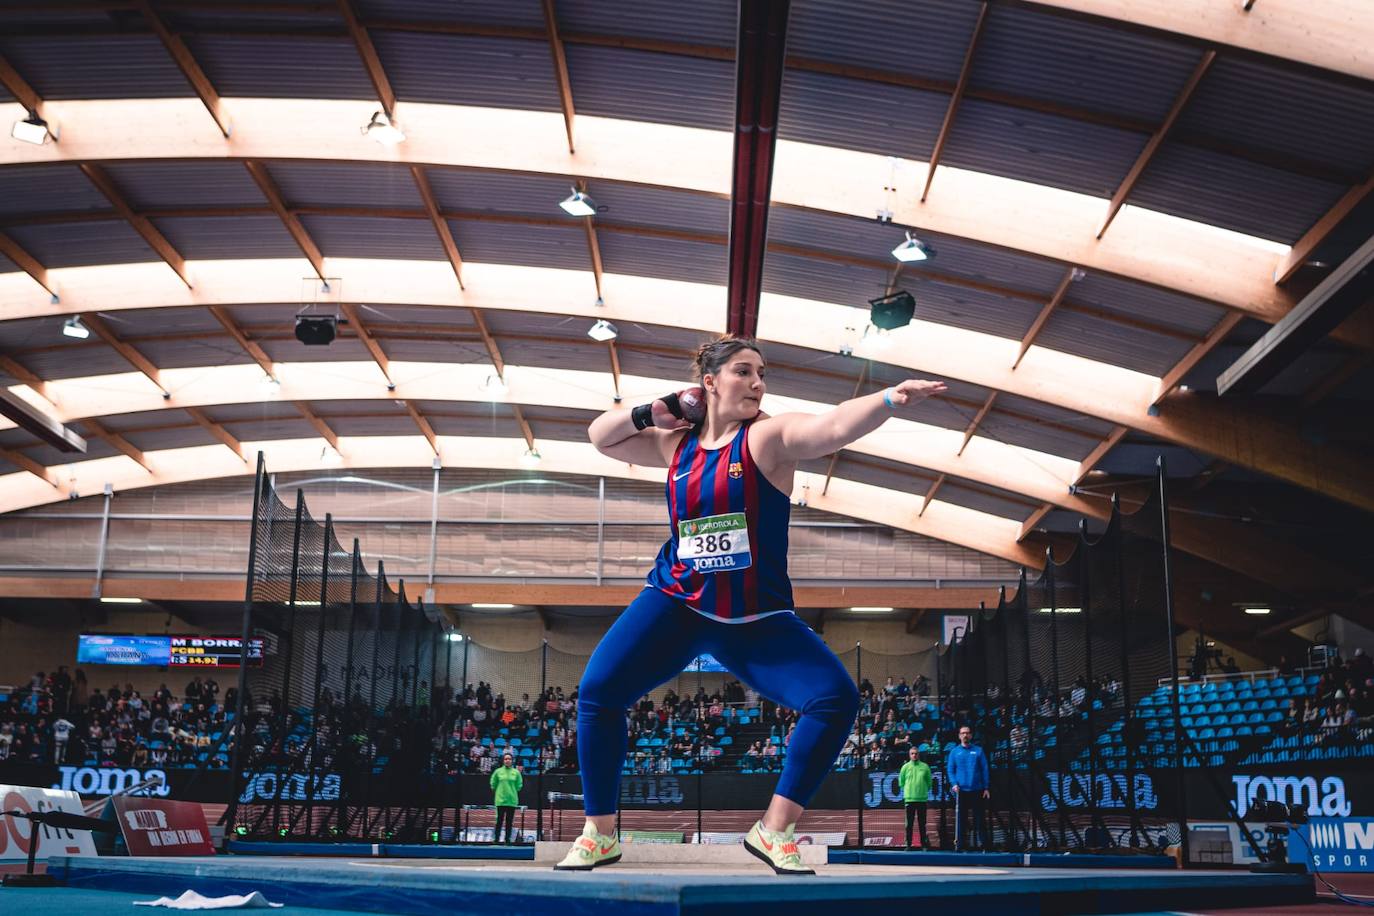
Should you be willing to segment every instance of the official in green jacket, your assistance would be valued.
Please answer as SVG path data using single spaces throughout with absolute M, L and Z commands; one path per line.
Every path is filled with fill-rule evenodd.
M 502 765 L 491 773 L 490 785 L 494 792 L 494 802 L 497 812 L 496 827 L 493 836 L 494 843 L 499 841 L 504 820 L 506 844 L 512 843 L 514 813 L 519 803 L 519 793 L 523 784 L 522 774 L 513 765 L 513 756 L 509 751 L 502 755 Z
M 926 834 L 927 802 L 932 779 L 930 767 L 921 760 L 919 748 L 913 745 L 908 751 L 908 760 L 902 767 L 899 773 L 899 784 L 902 789 L 905 807 L 906 839 L 906 849 L 923 848 Z M 919 841 L 913 848 L 913 819 L 919 819 Z

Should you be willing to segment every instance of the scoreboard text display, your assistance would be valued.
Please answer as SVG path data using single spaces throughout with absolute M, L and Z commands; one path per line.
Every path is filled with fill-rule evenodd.
M 240 663 L 240 638 L 231 636 L 149 635 L 80 634 L 78 638 L 78 664 L 136 665 L 161 667 L 172 665 L 237 668 Z M 263 664 L 264 646 L 262 638 L 250 639 L 248 655 L 248 666 L 259 667 Z
M 239 667 L 241 640 L 235 637 L 170 636 L 170 664 L 209 667 Z M 251 639 L 248 654 L 248 665 L 253 668 L 263 664 L 263 643 L 261 639 Z

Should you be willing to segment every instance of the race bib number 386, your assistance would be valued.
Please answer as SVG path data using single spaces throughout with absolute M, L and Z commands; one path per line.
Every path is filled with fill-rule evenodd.
M 741 512 L 680 521 L 678 528 L 678 558 L 699 572 L 733 571 L 748 568 L 752 561 L 745 514 Z

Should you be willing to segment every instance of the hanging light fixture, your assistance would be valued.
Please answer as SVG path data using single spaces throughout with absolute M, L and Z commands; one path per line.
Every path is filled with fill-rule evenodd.
M 575 188 L 571 188 L 571 195 L 560 203 L 560 207 L 570 215 L 577 217 L 586 217 L 594 215 L 596 211 L 595 202 L 585 193 Z
M 62 331 L 63 335 L 77 339 L 85 339 L 89 338 L 91 332 L 81 321 L 79 316 L 72 316 L 64 322 Z
M 29 110 L 27 117 L 13 123 L 11 134 L 12 138 L 24 142 L 36 145 L 42 145 L 50 139 L 55 139 L 55 135 L 47 121 L 40 117 L 35 110 Z
M 380 144 L 388 147 L 397 145 L 405 140 L 406 136 L 384 111 L 378 110 L 373 115 L 369 123 L 362 128 L 361 132 Z
M 905 241 L 892 250 L 892 254 L 898 261 L 906 263 L 923 261 L 934 255 L 934 250 L 924 243 L 915 238 L 910 231 L 906 231 Z
M 599 342 L 604 342 L 616 339 L 618 336 L 618 330 L 615 325 L 605 320 L 597 320 L 589 330 L 587 335 L 591 338 Z

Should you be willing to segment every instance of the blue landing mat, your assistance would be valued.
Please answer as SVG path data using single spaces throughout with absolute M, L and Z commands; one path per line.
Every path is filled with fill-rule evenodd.
M 561 916 L 751 916 L 827 914 L 861 905 L 868 912 L 919 912 L 924 916 L 1016 916 L 1046 913 L 1096 913 L 1306 903 L 1315 897 L 1308 876 L 1254 875 L 1242 872 L 1116 872 L 1100 869 L 981 869 L 969 874 L 882 868 L 879 874 L 862 866 L 831 866 L 815 877 L 782 878 L 764 874 L 706 874 L 613 867 L 591 873 L 560 873 L 526 864 L 412 864 L 366 860 L 353 862 L 236 857 L 172 859 L 53 857 L 48 870 L 71 886 L 175 896 L 188 888 L 212 896 L 260 890 L 271 899 L 292 905 L 427 916 L 514 914 Z
M 533 861 L 535 849 L 531 846 L 509 846 L 475 845 L 453 846 L 380 843 L 318 843 L 230 840 L 228 844 L 229 852 L 240 855 L 345 857 L 374 857 L 432 859 Z
M 1172 857 L 1157 855 L 1122 855 L 1023 853 L 959 853 L 931 851 L 832 849 L 829 854 L 829 864 L 851 864 L 919 866 L 1071 868 L 1080 869 L 1174 869 L 1177 865 Z

